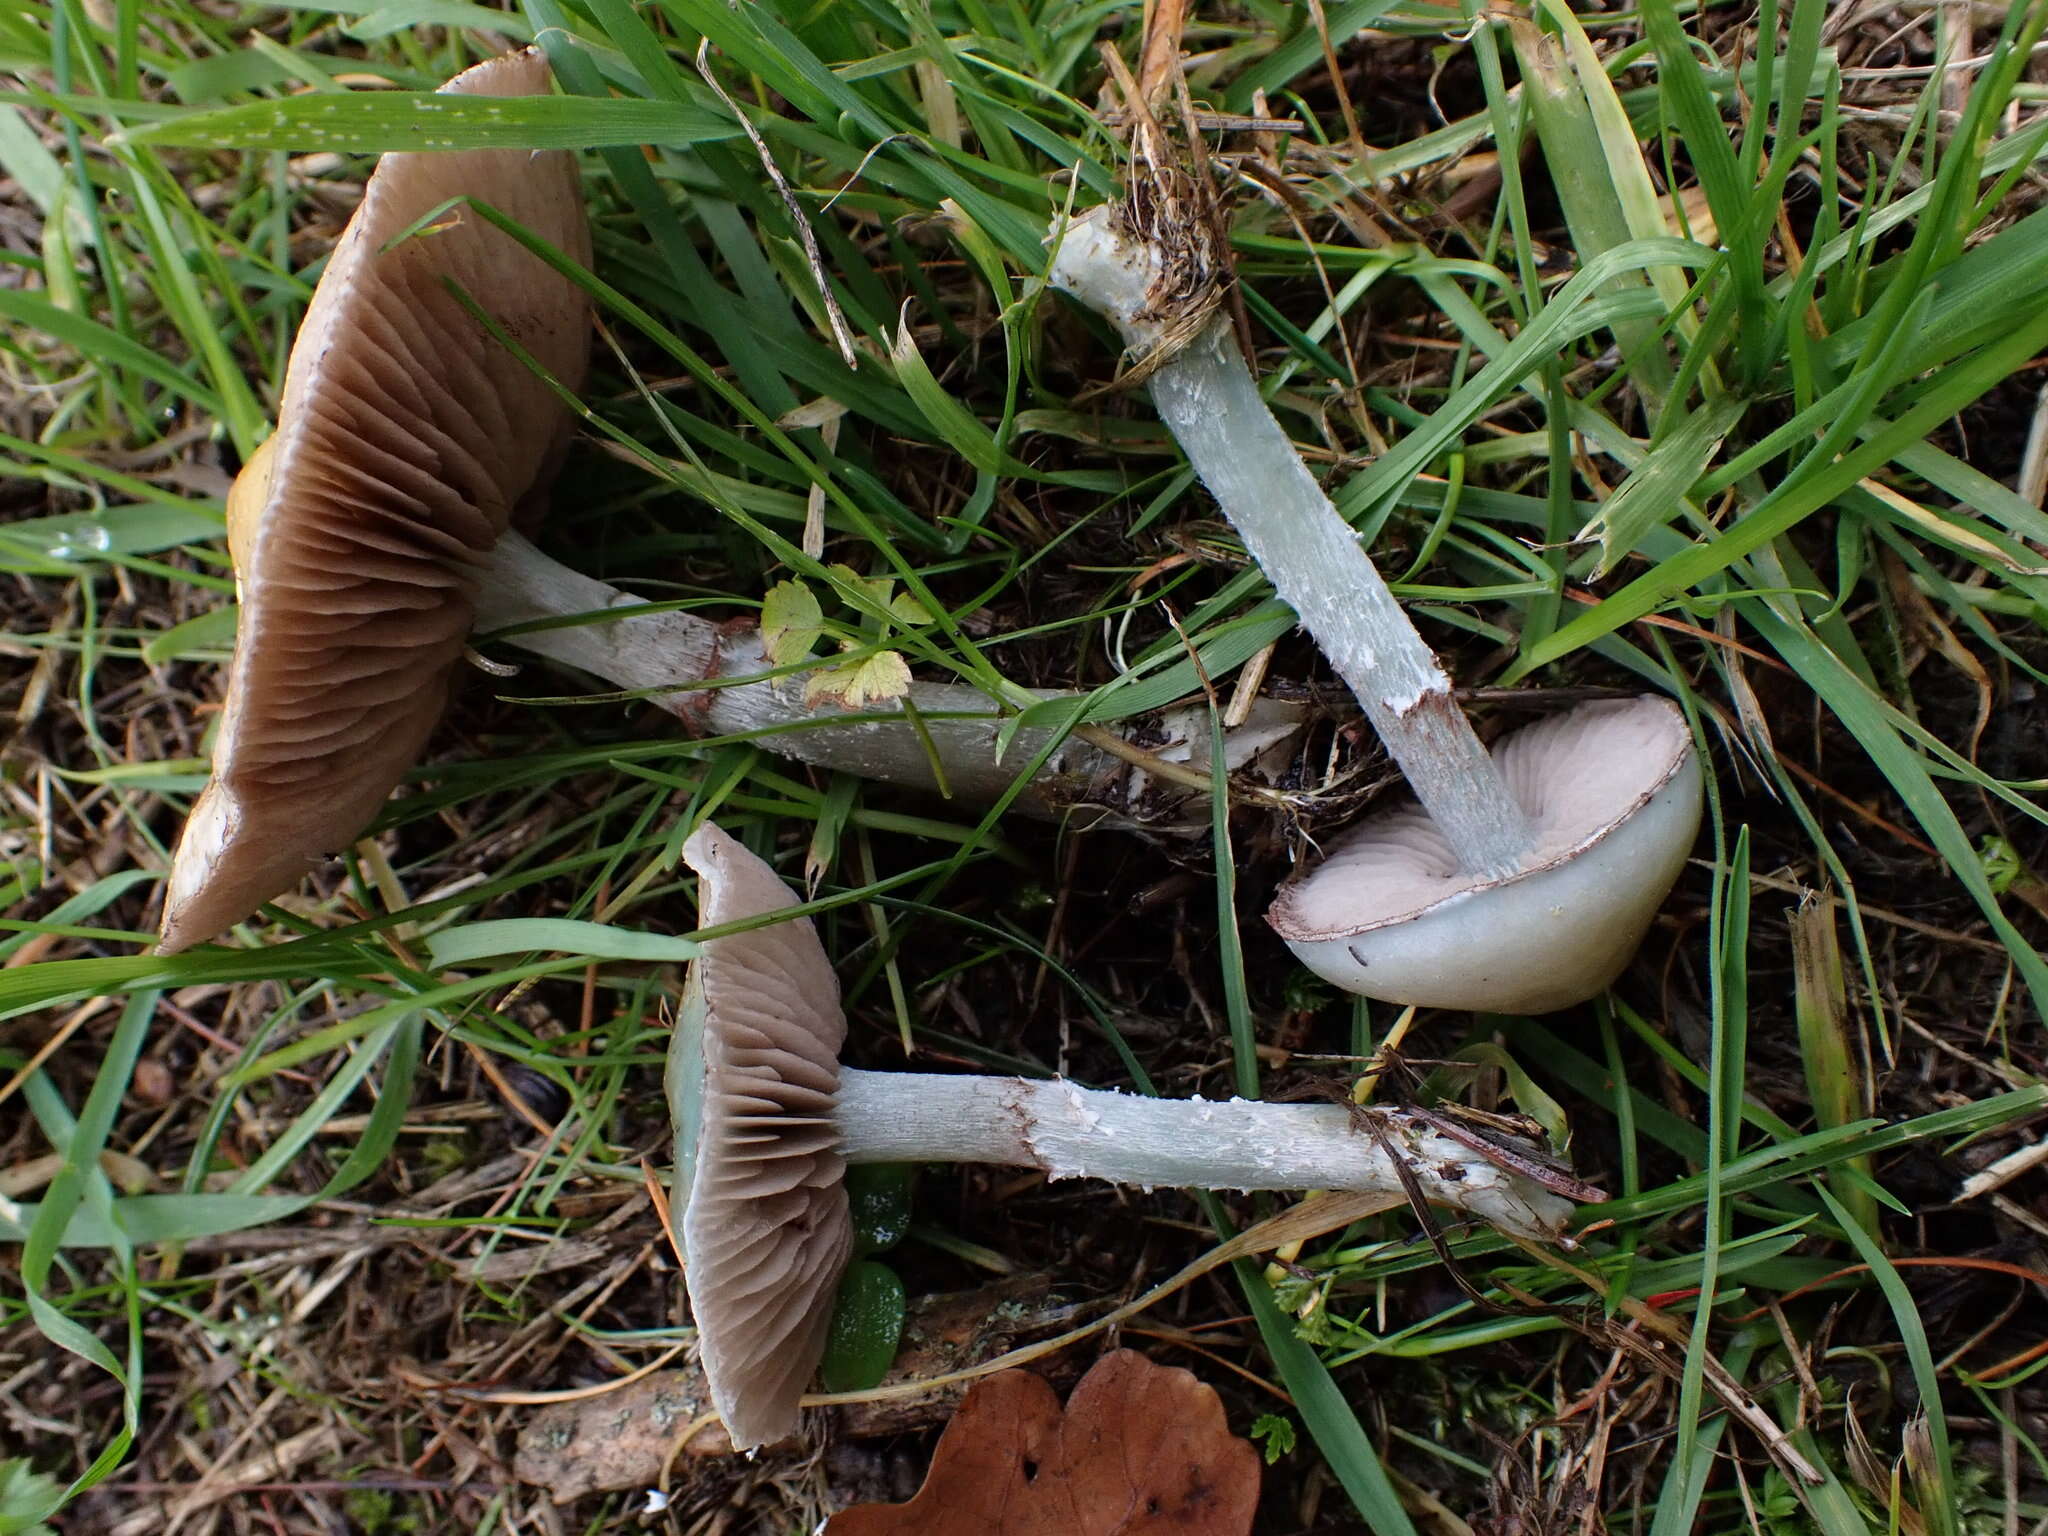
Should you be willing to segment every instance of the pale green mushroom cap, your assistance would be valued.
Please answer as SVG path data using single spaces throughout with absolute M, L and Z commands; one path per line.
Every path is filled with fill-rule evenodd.
M 1467 874 L 1427 813 L 1414 805 L 1367 820 L 1334 845 L 1319 867 L 1282 891 L 1267 915 L 1269 923 L 1310 970 L 1351 992 L 1391 1002 L 1448 1009 L 1527 1014 L 1553 1011 L 1589 1000 L 1620 976 L 1674 883 L 1697 836 L 1702 806 L 1701 773 L 1685 718 L 1669 700 L 1648 697 L 1583 704 L 1513 733 L 1493 749 L 1503 777 L 1535 830 L 1535 844 L 1522 869 L 1501 880 Z

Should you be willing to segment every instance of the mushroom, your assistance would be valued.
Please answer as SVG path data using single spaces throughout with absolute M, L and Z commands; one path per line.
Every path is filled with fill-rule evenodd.
M 1045 729 L 1002 735 L 1005 718 L 1040 695 L 993 700 L 969 686 L 917 683 L 906 701 L 855 713 L 807 702 L 801 673 L 745 679 L 773 671 L 754 634 L 648 605 L 549 559 L 507 524 L 539 499 L 568 441 L 571 419 L 556 389 L 478 323 L 451 285 L 492 318 L 565 391 L 580 388 L 588 362 L 588 302 L 578 286 L 496 226 L 458 206 L 417 228 L 458 197 L 484 201 L 579 263 L 589 263 L 590 240 L 574 159 L 564 151 L 480 150 L 394 153 L 383 156 L 319 283 L 292 352 L 275 433 L 249 458 L 228 497 L 241 624 L 207 786 L 193 806 L 171 864 L 158 949 L 168 954 L 217 936 L 360 835 L 417 757 L 440 717 L 470 628 L 526 626 L 513 643 L 590 670 L 625 689 L 648 689 L 696 730 L 759 737 L 768 749 L 817 765 L 989 802 L 1008 792 L 1021 764 L 1049 749 L 1018 804 L 1043 816 L 1087 807 L 1091 816 L 1188 831 L 1207 824 L 1208 715 L 1196 710 L 1156 717 L 1155 745 L 1140 749 L 1097 729 L 1054 745 Z M 1305 712 L 1264 699 L 1226 744 L 1226 769 L 1255 769 L 1283 756 Z M 531 49 L 478 64 L 442 88 L 462 95 L 538 95 L 549 86 L 544 56 Z
M 1596 996 L 1625 966 L 1675 879 L 1696 834 L 1703 795 L 1691 735 L 1672 703 L 1654 696 L 1586 705 L 1507 737 L 1489 754 L 1458 707 L 1448 678 L 1267 407 L 1228 327 L 1216 313 L 1223 258 L 1206 244 L 1202 221 L 1173 217 L 1174 203 L 1149 189 L 1128 203 L 1095 208 L 1057 226 L 1050 282 L 1109 318 L 1125 338 L 1162 418 L 1262 569 L 1351 689 L 1420 803 L 1363 823 L 1310 875 L 1282 891 L 1267 919 L 1298 957 L 1318 974 L 1354 992 L 1402 1004 L 1521 1013 L 1555 1010 Z
M 239 632 L 208 785 L 192 809 L 172 863 L 159 948 L 168 954 L 214 936 L 299 880 L 315 860 L 356 839 L 417 756 L 440 716 L 471 625 L 474 571 L 523 501 L 545 483 L 566 444 L 570 417 L 552 387 L 469 312 L 457 287 L 567 390 L 583 383 L 590 326 L 582 290 L 504 232 L 459 205 L 414 228 L 458 196 L 481 200 L 578 261 L 588 262 L 589 235 L 575 162 L 567 152 L 474 150 L 384 155 L 327 265 L 291 353 L 276 431 L 246 464 L 229 497 L 229 543 L 237 574 Z M 479 63 L 442 87 L 448 93 L 513 97 L 547 90 L 546 59 L 531 49 Z
M 559 564 L 516 533 L 508 533 L 489 557 L 479 598 L 479 627 L 512 629 L 510 643 L 638 692 L 706 736 L 752 736 L 764 748 L 808 764 L 986 804 L 1005 796 L 1027 764 L 1039 764 L 1014 805 L 1027 813 L 1192 832 L 1209 826 L 1210 717 L 1206 708 L 1170 709 L 1135 723 L 1149 745 L 1139 749 L 1103 730 L 1084 730 L 1055 743 L 1048 727 L 1022 727 L 1005 743 L 1002 732 L 1017 708 L 1040 703 L 1081 702 L 1082 695 L 1015 690 L 1001 702 L 968 684 L 916 681 L 907 696 L 852 709 L 807 699 L 804 671 L 776 671 L 755 628 L 660 607 Z M 1279 776 L 1308 712 L 1296 703 L 1262 697 L 1225 737 L 1225 768 Z M 561 623 L 581 614 L 594 622 Z
M 1522 1237 L 1558 1242 L 1574 1207 L 1526 1174 L 1483 1156 L 1420 1112 L 1326 1104 L 1154 1099 L 1049 1080 L 840 1069 L 837 1059 L 846 1028 L 833 971 L 811 922 L 783 920 L 707 939 L 689 974 L 671 1046 L 666 1084 L 676 1128 L 673 1199 L 693 1317 L 713 1401 L 737 1447 L 763 1446 L 794 1431 L 801 1392 L 823 1354 L 833 1295 L 852 1243 L 843 1168 L 865 1162 L 948 1161 L 1039 1168 L 1052 1178 L 1091 1177 L 1140 1186 L 1259 1190 L 1324 1189 L 1380 1192 L 1401 1200 L 1409 1188 Z M 699 876 L 700 927 L 718 928 L 783 912 L 797 900 L 771 867 L 709 822 L 684 844 L 683 858 Z
M 1584 703 L 1505 736 L 1492 754 L 1507 789 L 1530 823 L 1533 842 L 1520 867 L 1500 877 L 1478 876 L 1467 870 L 1428 811 L 1411 804 L 1369 819 L 1338 841 L 1311 875 L 1280 890 L 1267 920 L 1311 970 L 1351 992 L 1439 1008 L 1531 1014 L 1571 1007 L 1607 987 L 1625 969 L 1686 860 L 1701 814 L 1702 785 L 1691 736 L 1679 711 L 1665 699 L 1642 697 Z

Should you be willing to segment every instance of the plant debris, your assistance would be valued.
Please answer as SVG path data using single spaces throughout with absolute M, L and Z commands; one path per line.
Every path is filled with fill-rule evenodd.
M 548 1489 L 556 1504 L 567 1504 L 589 1493 L 641 1488 L 687 1478 L 687 1458 L 720 1458 L 735 1454 L 729 1437 L 711 1413 L 709 1388 L 700 1367 L 660 1370 L 616 1390 L 601 1389 L 543 1408 L 520 1429 L 513 1469 L 520 1482 Z M 884 1382 L 897 1383 L 946 1376 L 1005 1352 L 1017 1338 L 1063 1327 L 1074 1310 L 1053 1300 L 1048 1275 L 1026 1273 L 968 1291 L 924 1295 L 911 1302 L 900 1349 Z M 940 1384 L 920 1397 L 851 1403 L 828 1411 L 838 1435 L 856 1439 L 922 1431 L 936 1426 L 965 1395 L 964 1386 Z M 1049 1360 L 1058 1376 L 1061 1358 Z
M 1249 1441 L 1231 1435 L 1218 1394 L 1187 1370 L 1157 1365 L 1133 1350 L 1120 1350 L 1103 1357 L 1077 1385 L 1063 1414 L 1053 1389 L 1038 1376 L 1021 1370 L 998 1373 L 972 1389 L 942 1436 L 923 1488 L 907 1505 L 857 1505 L 828 1521 L 824 1536 L 1133 1536 L 1146 1532 L 1193 1536 L 1243 1536 L 1250 1531 L 1260 1484 L 1260 1457 Z

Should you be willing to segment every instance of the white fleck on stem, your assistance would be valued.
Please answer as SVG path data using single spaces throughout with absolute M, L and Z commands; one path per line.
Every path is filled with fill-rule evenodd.
M 1265 404 L 1226 324 L 1219 316 L 1149 375 L 1148 387 L 1160 415 L 1282 599 L 1288 603 L 1351 690 L 1420 800 L 1469 872 L 1498 876 L 1518 869 L 1533 843 L 1528 819 L 1455 702 L 1449 679 Z M 1097 208 L 1067 224 L 1049 280 L 1113 321 L 1137 357 L 1148 356 L 1161 342 L 1164 326 L 1148 307 L 1160 269 L 1161 253 L 1111 230 L 1108 209 Z
M 841 1077 L 835 1120 L 848 1162 L 978 1162 L 1042 1169 L 1052 1178 L 1088 1177 L 1142 1187 L 1265 1190 L 1328 1189 L 1406 1195 L 1387 1149 L 1341 1105 L 1159 1099 L 1078 1087 L 1069 1081 L 845 1070 Z M 1429 1200 L 1469 1212 L 1504 1231 L 1545 1241 L 1559 1240 L 1573 1204 L 1399 1111 L 1371 1111 Z
M 675 609 L 644 613 L 645 600 L 562 566 L 515 533 L 506 534 L 479 570 L 476 626 L 486 631 L 573 617 L 584 621 L 508 635 L 507 643 L 587 672 L 627 691 L 656 690 L 649 698 L 707 736 L 755 736 L 760 745 L 787 758 L 930 791 L 941 787 L 969 802 L 987 804 L 999 798 L 1051 739 L 1045 729 L 1020 729 L 999 758 L 999 733 L 1009 711 L 966 685 L 916 682 L 909 696 L 917 721 L 897 703 L 874 705 L 854 715 L 830 703 L 807 704 L 803 672 L 744 682 L 773 669 L 752 628 L 734 630 Z M 1207 799 L 1160 783 L 1077 737 L 1055 746 L 1020 800 L 1021 808 L 1050 816 L 1080 805 L 1120 808 L 1147 821 L 1207 827 Z M 1246 724 L 1226 736 L 1226 766 L 1240 770 L 1293 736 L 1303 715 L 1292 705 L 1261 699 Z M 1207 773 L 1210 735 L 1206 711 L 1172 711 L 1155 718 L 1164 739 L 1144 750 L 1161 760 Z M 705 689 L 712 678 L 730 685 Z

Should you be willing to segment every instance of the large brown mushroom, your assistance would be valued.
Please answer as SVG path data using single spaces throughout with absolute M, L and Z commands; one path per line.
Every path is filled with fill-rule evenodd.
M 545 485 L 566 443 L 570 417 L 552 388 L 467 309 L 465 296 L 567 389 L 580 388 L 588 364 L 589 316 L 581 289 L 455 198 L 482 201 L 586 265 L 591 244 L 575 161 L 567 152 L 473 150 L 387 154 L 380 162 L 319 283 L 290 358 L 276 432 L 247 463 L 229 498 L 229 539 L 240 603 L 239 633 L 208 786 L 193 808 L 177 850 L 166 896 L 160 950 L 171 953 L 215 936 L 300 880 L 311 865 L 357 838 L 419 754 L 442 712 L 472 622 L 473 574 L 521 503 Z M 477 64 L 442 87 L 448 93 L 518 97 L 548 90 L 546 59 L 531 49 Z

